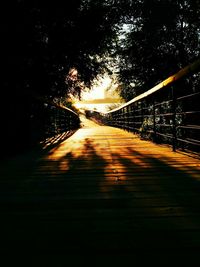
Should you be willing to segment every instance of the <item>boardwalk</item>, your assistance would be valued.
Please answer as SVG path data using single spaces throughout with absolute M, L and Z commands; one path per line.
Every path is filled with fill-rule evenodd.
M 1 205 L 1 219 L 3 223 L 3 234 L 1 240 L 5 250 L 20 250 L 26 253 L 31 250 L 48 255 L 56 254 L 71 255 L 75 263 L 78 259 L 74 255 L 79 255 L 79 267 L 84 254 L 102 255 L 113 256 L 120 261 L 136 259 L 141 260 L 144 255 L 150 257 L 154 255 L 166 262 L 169 255 L 187 256 L 193 258 L 200 252 L 200 160 L 194 158 L 184 154 L 172 152 L 170 148 L 138 139 L 135 135 L 116 128 L 98 125 L 84 118 L 84 126 L 69 138 L 53 146 L 49 145 L 44 153 L 33 152 L 2 163 L 0 195 Z M 40 266 L 38 262 L 35 266 Z

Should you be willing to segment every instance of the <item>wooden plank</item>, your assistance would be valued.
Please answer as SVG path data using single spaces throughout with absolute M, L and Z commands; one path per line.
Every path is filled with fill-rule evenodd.
M 72 136 L 51 150 L 41 153 L 30 153 L 2 163 L 0 171 L 0 209 L 4 232 L 2 239 L 5 245 L 17 248 L 19 239 L 24 242 L 23 250 L 27 245 L 36 247 L 41 251 L 90 251 L 112 253 L 121 251 L 131 253 L 135 251 L 146 252 L 155 250 L 166 254 L 187 250 L 199 252 L 200 246 L 200 160 L 177 152 L 173 152 L 167 147 L 140 140 L 132 134 L 119 129 L 105 126 L 99 126 L 86 120 L 84 122 L 86 128 L 81 129 Z

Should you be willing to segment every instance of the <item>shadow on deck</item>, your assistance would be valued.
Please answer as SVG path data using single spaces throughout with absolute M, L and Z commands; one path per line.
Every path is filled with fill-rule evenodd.
M 198 256 L 200 245 L 200 173 L 200 161 L 178 153 L 171 152 L 169 148 L 162 146 L 158 146 L 146 141 L 142 141 L 132 134 L 121 130 L 105 126 L 99 126 L 92 122 L 85 120 L 85 126 L 68 139 L 64 140 L 55 147 L 50 147 L 46 153 L 25 155 L 3 163 L 1 167 L 0 195 L 1 205 L 1 220 L 3 224 L 1 241 L 4 252 L 38 253 L 42 255 L 55 260 L 55 266 L 59 266 L 64 257 L 66 262 L 70 260 L 75 264 L 70 266 L 84 266 L 83 259 L 86 255 L 97 255 L 93 266 L 102 266 L 106 256 L 113 264 L 113 257 L 116 261 L 114 265 L 119 264 L 124 266 L 137 261 L 141 263 L 146 257 L 159 259 L 161 263 L 170 263 L 172 258 L 176 257 L 178 261 L 186 257 L 189 261 Z M 46 266 L 43 261 L 33 266 Z M 56 255 L 59 255 L 60 263 L 58 259 Z

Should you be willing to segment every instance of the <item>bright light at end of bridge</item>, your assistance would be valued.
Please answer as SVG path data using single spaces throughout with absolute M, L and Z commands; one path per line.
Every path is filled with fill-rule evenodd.
M 114 82 L 113 81 L 109 76 L 105 75 L 105 76 L 101 78 L 95 82 L 92 88 L 82 92 L 81 97 L 81 101 L 77 100 L 76 101 L 74 106 L 80 110 L 95 110 L 100 112 L 104 112 L 108 111 L 108 107 L 112 106 L 112 105 L 117 103 L 121 103 L 122 100 L 120 98 L 117 92 L 116 91 L 117 86 L 118 88 L 118 84 Z
M 105 78 L 100 79 L 89 91 L 82 92 L 81 96 L 83 100 L 90 100 L 103 99 L 105 98 L 106 90 L 110 85 L 112 81 L 109 77 L 105 77 Z

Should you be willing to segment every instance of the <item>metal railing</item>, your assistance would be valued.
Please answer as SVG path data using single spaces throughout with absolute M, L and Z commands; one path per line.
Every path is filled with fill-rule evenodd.
M 32 105 L 30 111 L 30 134 L 32 142 L 44 141 L 45 139 L 61 134 L 65 132 L 73 131 L 80 128 L 80 120 L 78 114 L 72 110 L 66 107 L 60 106 L 51 102 L 44 101 L 38 101 L 36 100 L 31 103 Z
M 13 92 L 8 100 L 6 97 L 3 101 L 7 104 L 3 107 L 1 125 L 2 140 L 5 144 L 0 155 L 1 158 L 6 158 L 23 152 L 36 147 L 50 138 L 52 140 L 64 139 L 73 133 L 76 129 L 80 128 L 80 122 L 79 115 L 75 112 L 65 107 L 62 107 L 50 101 L 47 101 L 45 97 L 38 96 L 34 91 L 28 90 L 25 92 L 21 90 Z
M 121 128 L 139 134 L 142 138 L 151 140 L 158 143 L 164 143 L 172 145 L 174 151 L 178 148 L 200 152 L 200 73 L 197 72 L 200 68 L 200 60 L 199 60 L 182 69 L 179 72 L 165 80 L 146 92 L 134 98 L 120 107 L 103 114 L 101 114 L 103 122 L 108 125 Z

